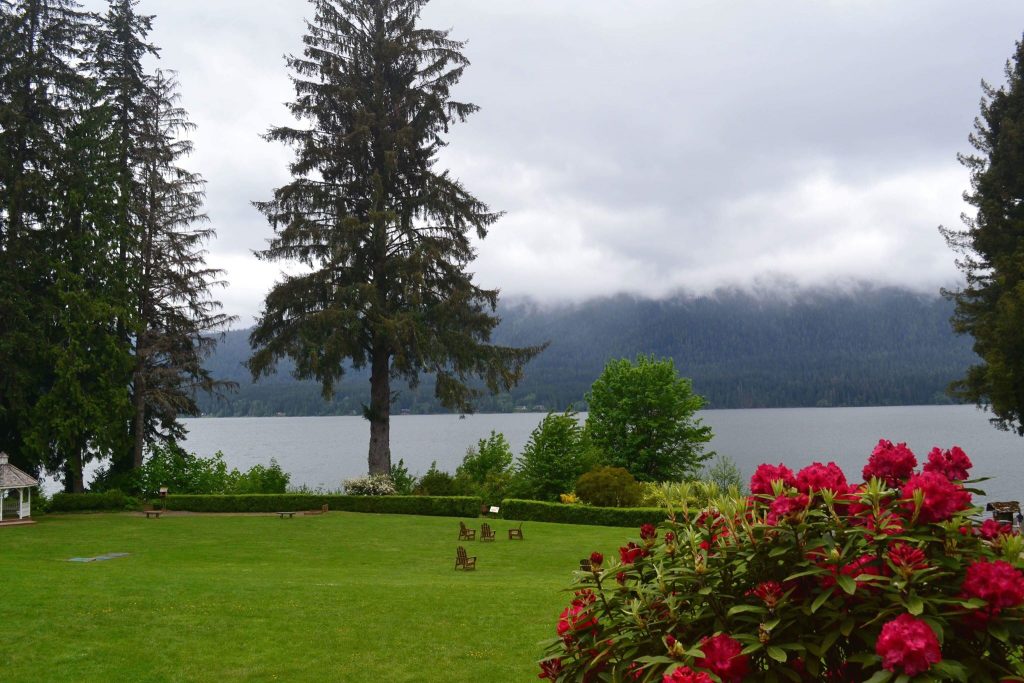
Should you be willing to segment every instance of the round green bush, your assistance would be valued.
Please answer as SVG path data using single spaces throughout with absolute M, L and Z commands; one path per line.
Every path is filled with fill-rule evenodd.
M 577 480 L 575 491 L 578 498 L 588 504 L 592 505 L 610 507 L 635 507 L 640 503 L 643 492 L 641 487 L 634 477 L 625 469 L 620 467 L 602 466 L 594 469 L 584 474 Z

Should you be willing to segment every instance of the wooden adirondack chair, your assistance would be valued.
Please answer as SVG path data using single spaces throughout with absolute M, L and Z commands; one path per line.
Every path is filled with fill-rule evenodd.
M 460 528 L 458 540 L 475 540 L 476 530 L 468 528 L 462 521 L 459 522 Z
M 522 529 L 522 522 L 518 527 L 508 529 L 508 535 L 510 540 L 524 540 Z
M 491 528 L 489 524 L 483 523 L 481 527 L 481 541 L 495 541 L 495 532 Z
M 455 566 L 456 571 L 460 566 L 465 570 L 475 570 L 476 556 L 471 557 L 467 556 L 467 553 L 464 547 L 458 545 Z

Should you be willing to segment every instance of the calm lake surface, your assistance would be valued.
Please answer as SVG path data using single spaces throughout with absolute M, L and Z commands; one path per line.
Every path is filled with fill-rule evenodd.
M 900 407 L 721 410 L 701 411 L 700 416 L 715 432 L 710 448 L 733 459 L 747 481 L 759 462 L 783 463 L 795 470 L 816 461 L 836 461 L 851 480 L 859 480 L 862 467 L 879 438 L 906 442 L 923 464 L 931 447 L 960 445 L 974 461 L 973 477 L 993 477 L 980 485 L 989 500 L 1024 500 L 1024 439 L 991 427 L 986 414 L 971 406 L 904 406 Z M 244 470 L 255 464 L 268 464 L 272 457 L 289 473 L 293 484 L 333 490 L 340 488 L 342 479 L 365 474 L 370 426 L 362 417 L 277 417 L 269 418 L 194 418 L 185 420 L 189 433 L 184 447 L 206 457 L 222 450 L 228 465 Z M 394 416 L 391 425 L 392 462 L 402 459 L 412 474 L 423 474 L 435 460 L 440 468 L 453 473 L 468 449 L 493 430 L 504 434 L 518 456 L 544 413 L 466 415 Z

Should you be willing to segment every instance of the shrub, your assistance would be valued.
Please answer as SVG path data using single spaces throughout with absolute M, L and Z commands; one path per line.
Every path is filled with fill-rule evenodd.
M 457 468 L 454 479 L 454 487 L 459 493 L 480 496 L 486 501 L 497 503 L 506 495 L 509 489 L 511 477 L 510 468 L 513 456 L 509 445 L 503 434 L 492 431 L 488 438 L 479 440 L 478 445 L 467 450 L 461 465 Z
M 409 473 L 408 469 L 405 465 L 403 459 L 400 459 L 397 464 L 393 463 L 390 468 L 390 477 L 395 489 L 395 493 L 399 495 L 412 495 L 417 481 L 415 477 Z
M 350 495 L 371 496 L 387 496 L 394 495 L 396 491 L 395 487 L 389 475 L 385 474 L 375 474 L 362 477 L 348 479 L 343 481 L 343 488 L 346 494 Z
M 275 512 L 283 510 L 316 510 L 327 504 L 331 510 L 368 513 L 463 517 L 478 517 L 482 500 L 475 497 L 380 496 L 356 496 L 329 494 L 317 495 L 295 494 L 267 495 L 251 494 L 247 495 L 168 495 L 164 500 L 166 509 L 199 512 Z
M 120 490 L 115 489 L 99 493 L 55 493 L 47 504 L 47 512 L 64 512 L 114 510 L 126 510 L 141 509 L 142 505 L 138 499 L 128 496 Z
M 230 472 L 227 479 L 225 493 L 285 493 L 290 483 L 290 475 L 282 470 L 276 460 L 272 458 L 269 466 L 255 465 L 246 472 L 241 474 L 236 468 Z
M 647 526 L 613 558 L 591 555 L 592 570 L 553 629 L 557 634 L 541 663 L 541 677 L 551 680 L 739 681 L 995 681 L 1022 680 L 1024 636 L 1024 540 L 1007 525 L 990 519 L 978 524 L 964 482 L 969 461 L 960 449 L 935 450 L 920 472 L 909 449 L 882 440 L 864 468 L 865 483 L 849 484 L 837 465 L 816 463 L 796 473 L 783 466 L 761 465 L 750 481 L 751 496 L 721 495 L 706 510 L 681 511 L 659 527 Z
M 579 477 L 596 463 L 596 457 L 582 426 L 572 410 L 561 414 L 549 413 L 533 432 L 518 462 L 518 480 L 514 488 L 517 495 L 543 500 L 553 501 L 558 500 L 561 493 L 571 490 Z
M 414 491 L 415 495 L 434 496 L 450 496 L 456 494 L 457 490 L 453 477 L 448 473 L 438 469 L 436 461 L 433 461 L 430 468 L 419 480 Z
M 501 514 L 504 519 L 602 526 L 632 527 L 650 523 L 656 524 L 665 518 L 665 510 L 658 508 L 618 508 L 572 505 L 542 501 L 515 499 L 504 499 L 501 504 Z
M 634 507 L 639 505 L 642 495 L 641 489 L 635 478 L 625 468 L 602 466 L 582 475 L 577 482 L 575 491 L 580 500 L 591 505 L 610 507 Z

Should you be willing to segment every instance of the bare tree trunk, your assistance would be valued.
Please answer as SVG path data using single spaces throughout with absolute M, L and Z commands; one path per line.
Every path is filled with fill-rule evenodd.
M 368 460 L 369 474 L 386 474 L 390 472 L 391 461 L 390 446 L 390 412 L 391 402 L 390 379 L 390 353 L 375 350 L 373 357 L 370 382 L 371 386 L 370 405 L 366 416 L 370 423 L 370 436 Z
M 65 492 L 72 493 L 85 493 L 84 480 L 82 451 L 79 447 L 70 452 L 64 466 L 65 477 L 64 478 L 64 486 Z
M 132 431 L 133 444 L 132 457 L 133 469 L 138 469 L 142 467 L 145 438 L 145 400 L 146 396 L 144 364 L 145 360 L 137 351 L 136 366 L 133 375 L 133 406 Z

